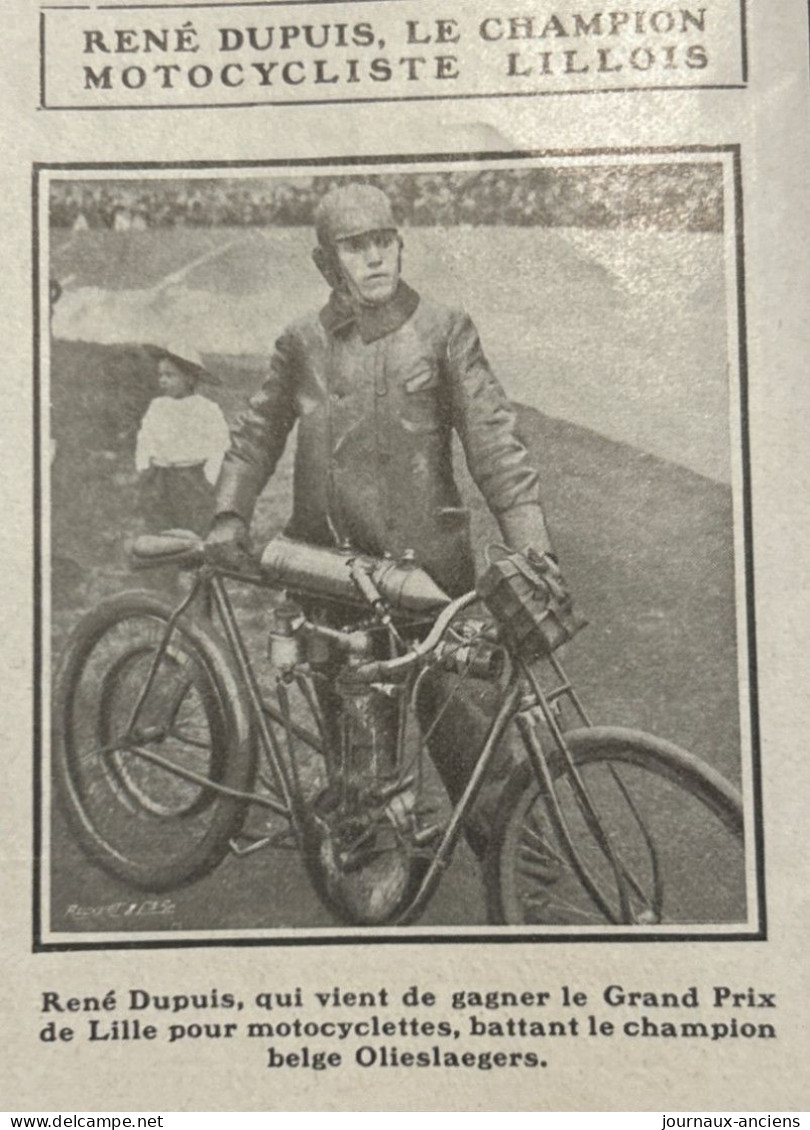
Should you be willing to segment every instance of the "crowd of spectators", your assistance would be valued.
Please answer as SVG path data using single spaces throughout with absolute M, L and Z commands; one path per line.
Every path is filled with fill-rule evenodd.
M 716 164 L 674 164 L 504 169 L 477 171 L 381 174 L 362 178 L 383 188 L 394 202 L 395 209 L 403 225 L 493 225 L 607 228 L 631 227 L 686 231 L 722 231 L 723 170 Z M 344 178 L 313 176 L 294 178 L 252 178 L 56 181 L 51 185 L 50 216 L 53 227 L 84 229 L 135 230 L 184 226 L 309 226 L 319 197 Z

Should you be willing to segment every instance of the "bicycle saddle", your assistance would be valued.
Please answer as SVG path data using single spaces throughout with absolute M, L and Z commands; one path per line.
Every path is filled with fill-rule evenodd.
M 140 535 L 131 541 L 127 547 L 128 555 L 134 568 L 143 569 L 167 565 L 172 565 L 191 568 L 199 566 L 203 561 L 204 541 L 191 531 L 179 529 L 175 529 L 156 534 Z

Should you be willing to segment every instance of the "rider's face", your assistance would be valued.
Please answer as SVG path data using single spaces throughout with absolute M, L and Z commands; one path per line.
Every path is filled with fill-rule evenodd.
M 375 306 L 383 304 L 392 298 L 398 286 L 400 274 L 400 243 L 398 234 L 393 228 L 365 233 L 336 241 L 335 245 L 338 262 L 344 279 L 352 296 L 365 305 Z

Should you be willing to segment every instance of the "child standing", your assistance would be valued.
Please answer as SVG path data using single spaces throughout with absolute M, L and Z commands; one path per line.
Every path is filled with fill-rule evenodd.
M 219 384 L 218 380 L 206 370 L 198 353 L 184 344 L 175 343 L 156 351 L 158 359 L 158 395 L 150 404 L 143 418 L 137 438 L 135 460 L 140 477 L 140 508 L 150 533 L 170 529 L 190 530 L 202 537 L 208 532 L 214 513 L 214 487 L 225 452 L 229 446 L 229 428 L 218 405 L 196 391 L 201 382 Z

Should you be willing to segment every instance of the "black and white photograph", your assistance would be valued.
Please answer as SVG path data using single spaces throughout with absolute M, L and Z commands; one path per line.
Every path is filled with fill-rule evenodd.
M 742 227 L 737 149 L 681 148 L 177 165 L 40 165 L 37 172 L 37 672 L 40 700 L 35 944 L 42 949 L 316 942 L 740 940 L 764 937 L 765 910 L 753 608 Z

